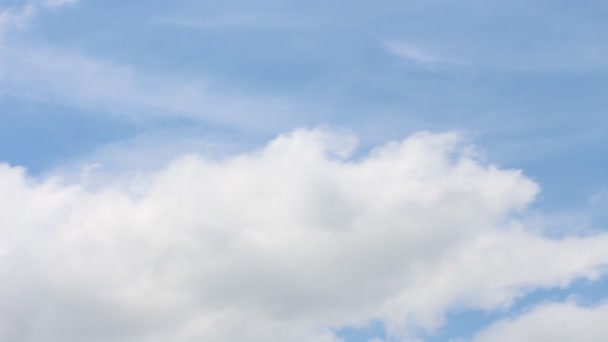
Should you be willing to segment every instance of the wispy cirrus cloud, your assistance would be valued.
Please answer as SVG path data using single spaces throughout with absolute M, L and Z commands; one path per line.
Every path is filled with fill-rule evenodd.
M 138 118 L 171 117 L 189 119 L 236 126 L 245 126 L 257 129 L 267 129 L 274 125 L 281 125 L 283 114 L 287 112 L 294 114 L 299 111 L 282 97 L 248 95 L 231 89 L 226 89 L 206 81 L 202 77 L 190 78 L 157 73 L 142 72 L 135 67 L 77 54 L 39 48 L 25 47 L 14 47 L 4 53 L 5 72 L 0 78 L 6 93 L 39 101 L 54 103 L 83 108 L 90 112 L 102 111 L 115 117 Z M 259 120 L 260 117 L 272 118 L 272 120 Z
M 20 44 L 13 42 L 0 46 L 0 77 L 1 93 L 40 102 L 59 104 L 83 109 L 88 112 L 103 112 L 116 118 L 136 119 L 161 117 L 184 118 L 221 125 L 242 126 L 265 130 L 281 126 L 286 113 L 294 114 L 299 111 L 289 100 L 278 96 L 246 94 L 229 87 L 221 87 L 205 79 L 204 75 L 182 77 L 165 73 L 143 71 L 136 66 L 112 61 L 64 49 L 54 49 L 36 44 Z M 61 8 L 78 2 L 74 0 L 48 0 L 43 2 L 30 4 L 0 11 L 0 45 L 3 33 L 26 28 L 42 8 Z M 269 119 L 260 121 L 259 115 Z
M 461 63 L 435 52 L 432 52 L 428 49 L 423 48 L 417 45 L 399 41 L 387 41 L 383 44 L 387 51 L 401 57 L 414 62 L 426 64 L 440 63 L 445 64 L 461 64 Z

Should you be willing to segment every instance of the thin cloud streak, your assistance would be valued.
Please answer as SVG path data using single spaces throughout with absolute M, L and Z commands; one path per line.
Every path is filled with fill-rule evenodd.
M 89 112 L 103 111 L 118 118 L 144 118 L 165 117 L 183 118 L 239 127 L 248 127 L 258 130 L 271 130 L 281 126 L 284 112 L 293 114 L 299 112 L 287 99 L 280 97 L 247 95 L 233 90 L 214 86 L 200 77 L 194 79 L 161 74 L 157 75 L 143 73 L 131 66 L 118 64 L 77 54 L 62 53 L 46 49 L 22 48 L 4 51 L 4 73 L 0 77 L 0 84 L 4 85 L 5 93 L 44 102 L 55 103 L 82 108 Z

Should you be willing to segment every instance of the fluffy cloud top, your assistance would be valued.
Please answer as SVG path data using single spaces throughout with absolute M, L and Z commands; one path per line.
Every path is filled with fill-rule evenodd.
M 608 260 L 608 235 L 552 240 L 539 235 L 518 222 L 516 217 L 533 199 L 539 187 L 516 170 L 503 170 L 476 160 L 457 134 L 418 133 L 401 142 L 390 142 L 362 156 L 354 155 L 355 139 L 323 130 L 302 130 L 280 136 L 259 150 L 216 161 L 195 155 L 180 157 L 159 171 L 117 180 L 92 188 L 84 184 L 64 184 L 57 176 L 42 180 L 30 179 L 23 169 L 2 165 L 0 169 L 0 340 L 10 341 L 337 341 L 333 329 L 379 319 L 387 323 L 391 337 L 406 338 L 417 328 L 432 330 L 441 325 L 445 311 L 455 307 L 497 308 L 505 305 L 529 289 L 564 285 L 578 277 L 597 277 Z

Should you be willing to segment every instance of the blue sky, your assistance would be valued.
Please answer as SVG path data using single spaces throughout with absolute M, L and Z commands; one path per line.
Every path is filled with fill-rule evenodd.
M 180 287 L 162 290 L 167 278 L 149 280 L 162 294 L 174 291 L 212 298 L 197 306 L 168 305 L 177 312 L 165 330 L 148 327 L 160 317 L 144 319 L 129 311 L 133 326 L 122 325 L 100 316 L 86 323 L 119 332 L 99 340 L 189 340 L 198 338 L 243 339 L 220 320 L 220 313 L 234 312 L 232 321 L 242 323 L 260 340 L 295 339 L 304 341 L 503 341 L 497 335 L 521 339 L 542 336 L 542 325 L 534 325 L 534 316 L 550 310 L 574 310 L 582 316 L 602 313 L 608 296 L 608 278 L 603 277 L 608 258 L 594 249 L 604 240 L 608 217 L 608 3 L 594 0 L 253 1 L 0 0 L 0 161 L 7 169 L 0 172 L 5 199 L 23 195 L 23 206 L 3 214 L 7 266 L 23 258 L 37 259 L 43 252 L 21 232 L 47 232 L 58 245 L 83 232 L 73 217 L 88 217 L 86 227 L 101 231 L 111 220 L 103 215 L 125 217 L 124 230 L 97 237 L 121 245 L 155 236 L 186 234 L 202 244 L 223 236 L 228 241 L 242 240 L 223 231 L 210 233 L 210 222 L 232 232 L 230 227 L 261 227 L 272 221 L 295 227 L 292 237 L 326 242 L 341 252 L 329 253 L 321 264 L 365 263 L 340 279 L 341 267 L 300 277 L 286 271 L 290 285 L 262 277 L 273 266 L 262 261 L 256 266 L 261 273 L 235 272 L 241 253 L 234 252 L 228 264 L 218 263 L 214 269 L 230 268 L 198 295 Z M 292 194 L 313 202 L 298 207 L 290 220 L 265 207 L 250 209 L 258 213 L 239 222 L 209 214 L 186 224 L 168 203 L 154 210 L 172 214 L 160 217 L 154 231 L 141 235 L 126 205 L 104 212 L 106 193 L 113 192 L 142 205 L 156 201 L 156 188 L 166 196 L 179 196 L 170 174 L 194 183 L 214 172 L 184 160 L 197 158 L 225 172 L 215 185 L 235 197 L 234 204 L 251 195 L 243 189 L 258 181 L 249 174 L 286 180 L 276 190 L 271 183 L 265 190 L 251 190 L 261 203 Z M 525 241 L 536 241 L 560 256 L 537 272 L 497 281 L 495 266 L 478 265 L 479 284 L 454 288 L 439 286 L 439 279 L 453 279 L 443 271 L 467 266 L 449 265 L 437 256 L 413 254 L 419 240 L 420 246 L 432 240 L 433 246 L 457 246 L 462 243 L 462 255 L 482 245 L 487 234 L 526 234 L 521 248 L 510 252 L 526 255 Z M 446 232 L 433 238 L 422 233 L 406 237 L 402 246 L 387 249 L 392 258 L 366 262 L 348 242 L 310 235 L 315 228 L 341 226 L 345 221 L 387 228 L 411 218 L 390 208 L 422 206 L 411 222 L 435 222 L 422 213 L 437 212 L 445 223 L 431 223 L 428 230 Z M 103 293 L 83 285 L 99 273 L 93 265 L 86 272 L 75 266 L 66 284 L 50 281 L 35 270 L 42 266 L 34 262 L 22 278 L 1 267 L 0 276 L 27 282 L 37 279 L 48 285 L 42 295 L 58 287 L 79 289 L 81 295 L 62 302 L 57 294 L 48 294 L 67 319 L 84 307 L 110 313 L 116 306 L 138 306 L 121 297 L 123 292 Z M 38 327 L 23 323 L 23 317 L 38 317 L 41 308 L 0 311 L 7 324 L 5 339 L 36 341 L 46 331 L 59 340 L 95 337 L 95 329 L 71 335 L 60 324 L 39 317 Z M 411 173 L 412 184 L 421 174 L 437 174 L 435 182 L 420 178 L 418 185 L 402 185 L 416 193 L 401 198 L 399 190 L 382 202 L 386 190 L 406 182 L 388 170 L 372 168 L 369 157 L 392 141 L 408 141 L 405 155 L 386 151 L 387 163 L 411 163 L 420 173 Z M 291 165 L 320 165 L 309 173 L 289 172 L 274 163 L 276 151 L 290 150 Z M 463 171 L 451 156 L 438 165 L 409 155 L 430 156 L 454 153 L 485 171 Z M 368 190 L 380 199 L 357 199 L 365 170 L 387 179 Z M 54 217 L 46 223 L 22 223 L 23 209 L 45 218 L 48 213 L 35 211 L 58 206 L 61 218 Z M 139 274 L 143 266 L 161 264 L 159 250 L 142 255 L 124 274 Z M 192 286 L 214 274 L 195 268 L 185 271 L 192 279 L 167 283 Z M 479 218 L 469 218 L 461 204 L 477 194 L 487 202 L 478 205 Z M 78 193 L 71 201 L 96 203 L 93 207 L 52 202 L 74 186 Z M 188 193 L 186 208 L 206 207 L 207 191 Z M 392 264 L 403 258 L 421 258 L 425 277 L 413 276 L 414 263 Z M 375 286 L 347 289 L 353 279 L 376 277 Z M 331 286 L 316 288 L 308 280 L 337 275 Z M 608 337 L 608 329 L 573 322 L 573 326 Z M 264 260 L 267 251 L 256 243 L 241 248 Z M 580 246 L 589 246 L 588 259 L 582 255 L 558 261 Z M 228 217 L 240 214 L 231 203 L 214 208 Z M 56 260 L 60 266 L 79 258 L 78 248 Z M 240 289 L 230 279 L 259 284 L 258 291 Z M 290 299 L 266 300 L 262 293 L 271 288 Z M 332 204 L 333 186 L 352 196 Z M 294 268 L 310 250 L 288 255 Z M 350 205 L 365 213 L 385 208 L 368 217 L 352 213 Z M 358 147 L 343 156 L 341 150 L 357 139 Z M 335 170 L 326 179 L 307 182 L 329 169 Z M 218 290 L 230 283 L 236 291 L 229 296 Z M 438 282 L 423 294 L 416 284 Z M 456 142 L 443 142 L 443 133 L 457 135 Z M 464 227 L 482 225 L 488 230 L 471 232 Z M 258 237 L 269 232 L 249 228 L 251 236 Z M 513 326 L 531 334 L 509 335 Z M 264 335 L 254 328 L 286 332 Z M 321 160 L 307 153 L 330 153 Z M 34 292 L 23 291 L 23 301 L 32 298 Z M 290 248 L 283 239 L 272 247 Z M 542 269 L 557 268 L 544 279 Z M 522 170 L 514 181 L 511 170 Z M 0 288 L 0 299 L 11 292 Z M 111 283 L 122 290 L 127 283 Z M 208 331 L 195 326 L 214 325 Z M 562 269 L 556 263 L 573 264 Z

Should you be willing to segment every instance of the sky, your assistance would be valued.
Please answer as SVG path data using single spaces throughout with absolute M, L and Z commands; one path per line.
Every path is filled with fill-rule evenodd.
M 608 21 L 608 2 L 596 0 L 466 0 L 288 1 L 266 0 L 128 1 L 106 0 L 0 0 L 0 341 L 136 341 L 467 342 L 608 340 L 608 169 Z

